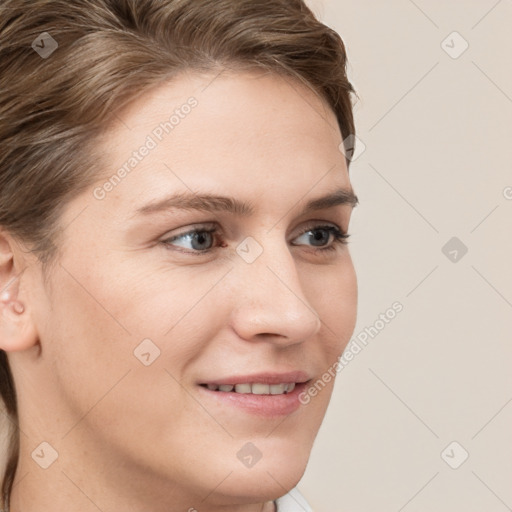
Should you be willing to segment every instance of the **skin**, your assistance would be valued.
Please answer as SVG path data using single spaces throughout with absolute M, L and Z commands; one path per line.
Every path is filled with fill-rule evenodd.
M 64 230 L 58 258 L 44 277 L 39 260 L 4 230 L 0 235 L 1 288 L 17 275 L 2 300 L 1 348 L 7 351 L 17 389 L 21 431 L 21 452 L 10 511 L 71 510 L 85 512 L 149 511 L 248 512 L 274 511 L 273 500 L 293 488 L 302 476 L 331 395 L 334 379 L 308 403 L 288 416 L 262 417 L 205 399 L 197 383 L 206 379 L 266 371 L 305 370 L 315 381 L 336 362 L 353 333 L 356 317 L 357 281 L 348 246 L 335 243 L 327 231 L 309 230 L 327 223 L 347 232 L 353 206 L 347 204 L 302 214 L 304 203 L 339 188 L 352 189 L 344 156 L 339 148 L 342 139 L 334 114 L 325 102 L 304 86 L 273 74 L 231 72 L 217 76 L 183 75 L 144 94 L 119 115 L 120 122 L 110 128 L 97 146 L 106 170 L 91 188 L 68 203 L 59 221 Z M 136 216 L 137 209 L 172 193 L 189 191 L 227 195 L 250 203 L 256 210 L 252 216 L 177 210 Z M 193 95 L 199 103 L 102 201 L 92 195 L 141 145 L 154 128 Z M 188 237 L 163 242 L 205 224 L 217 226 L 220 232 L 198 249 Z M 46 469 L 39 468 L 31 454 L 45 440 L 59 453 L 56 461 Z M 235 250 L 250 235 L 264 250 L 254 262 L 248 264 Z M 133 352 L 148 337 L 160 350 L 160 356 L 146 367 Z M 252 442 L 263 455 L 256 465 L 247 469 L 236 455 L 247 442 Z M 336 249 L 322 253 L 317 249 L 331 245 Z M 326 239 L 314 246 L 314 235 Z M 213 246 L 209 252 L 201 254 L 201 248 Z

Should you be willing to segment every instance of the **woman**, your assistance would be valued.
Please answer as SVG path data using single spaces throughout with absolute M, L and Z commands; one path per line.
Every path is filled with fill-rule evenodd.
M 6 0 L 0 5 L 0 388 L 11 427 L 3 486 L 3 508 L 12 512 L 51 510 L 95 511 L 284 512 L 310 508 L 294 487 L 301 478 L 330 398 L 338 360 L 354 329 L 357 298 L 356 277 L 347 245 L 349 219 L 357 200 L 348 178 L 348 144 L 355 133 L 344 45 L 337 34 L 319 22 L 301 0 Z

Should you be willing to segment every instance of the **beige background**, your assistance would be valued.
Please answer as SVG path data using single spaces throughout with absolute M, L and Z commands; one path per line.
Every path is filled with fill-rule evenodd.
M 360 296 L 359 315 L 354 337 L 369 327 L 397 300 L 405 308 L 340 372 L 330 408 L 315 445 L 310 464 L 299 487 L 317 512 L 422 511 L 501 512 L 512 508 L 512 378 L 511 367 L 512 297 L 512 198 L 512 157 L 512 65 L 511 0 L 478 0 L 461 2 L 394 0 L 384 2 L 353 0 L 310 1 L 319 16 L 341 34 L 348 48 L 351 78 L 361 98 L 355 107 L 358 135 L 366 149 L 350 167 L 353 184 L 361 203 L 353 214 L 351 249 L 359 277 Z M 454 263 L 441 250 L 455 236 L 469 249 Z M 464 449 L 470 456 L 458 469 L 452 469 L 440 455 L 453 440 L 459 443 L 445 451 L 445 460 L 459 465 Z M 451 58 L 463 48 L 464 40 L 470 45 L 458 58 Z
M 299 487 L 317 512 L 424 511 L 500 512 L 512 509 L 512 271 L 512 201 L 504 197 L 512 197 L 512 157 L 512 1 L 425 1 L 316 0 L 310 2 L 323 21 L 337 30 L 347 45 L 351 79 L 361 98 L 356 107 L 357 131 L 367 149 L 352 163 L 350 173 L 361 204 L 354 211 L 351 248 L 360 284 L 359 313 L 354 337 L 377 320 L 397 300 L 405 308 L 343 369 L 338 378 L 330 409 L 315 444 L 310 464 Z M 456 440 L 470 455 L 458 469 L 452 469 L 441 457 L 442 450 Z M 455 30 L 470 46 L 455 60 L 440 45 Z M 454 263 L 443 254 L 442 247 L 455 235 L 469 248 L 467 254 Z M 454 35 L 443 44 L 451 53 L 461 51 L 463 42 Z M 462 449 L 448 449 L 447 458 L 454 466 L 461 461 Z

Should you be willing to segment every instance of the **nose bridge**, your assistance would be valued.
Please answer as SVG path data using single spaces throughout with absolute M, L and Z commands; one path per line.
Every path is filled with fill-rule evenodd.
M 249 339 L 259 334 L 272 335 L 272 339 L 278 340 L 282 343 L 294 343 L 301 342 L 317 333 L 321 325 L 320 318 L 304 294 L 295 261 L 283 237 L 276 232 L 271 235 L 266 234 L 264 242 L 260 243 L 249 237 L 236 249 L 239 257 L 236 264 L 235 275 L 239 292 L 235 301 L 234 326 L 240 336 Z

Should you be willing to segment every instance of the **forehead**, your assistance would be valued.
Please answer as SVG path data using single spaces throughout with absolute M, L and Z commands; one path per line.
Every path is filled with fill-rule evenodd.
M 341 137 L 334 113 L 323 99 L 304 85 L 289 77 L 258 71 L 234 72 L 230 70 L 218 73 L 202 74 L 187 72 L 145 92 L 117 115 L 118 122 L 107 136 L 124 143 L 118 149 L 125 150 L 125 146 L 132 142 L 135 147 L 141 136 L 152 135 L 167 147 L 188 142 L 190 146 L 203 143 L 233 142 L 238 143 L 250 141 L 268 143 L 274 140 L 291 144 L 293 137 L 301 136 L 312 141 L 324 140 L 327 133 L 334 143 Z
M 103 181 L 123 169 L 121 182 L 116 185 L 112 196 L 122 193 L 147 199 L 160 190 L 193 192 L 204 190 L 222 192 L 227 186 L 232 192 L 251 197 L 269 196 L 271 186 L 278 194 L 301 194 L 323 180 L 323 189 L 350 188 L 345 160 L 340 150 L 341 136 L 334 113 L 313 91 L 289 78 L 273 74 L 229 72 L 209 75 L 185 74 L 144 94 L 118 115 L 120 121 L 101 140 L 101 153 L 105 171 Z

